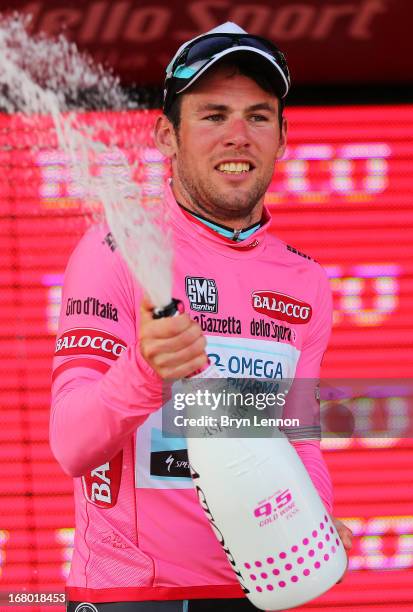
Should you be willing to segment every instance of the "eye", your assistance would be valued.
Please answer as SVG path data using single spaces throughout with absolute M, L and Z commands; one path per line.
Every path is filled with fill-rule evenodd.
M 267 116 L 262 114 L 255 114 L 251 116 L 251 120 L 254 122 L 266 122 L 269 120 Z
M 225 116 L 221 113 L 216 113 L 214 114 L 208 115 L 203 119 L 213 122 L 219 122 L 225 119 Z

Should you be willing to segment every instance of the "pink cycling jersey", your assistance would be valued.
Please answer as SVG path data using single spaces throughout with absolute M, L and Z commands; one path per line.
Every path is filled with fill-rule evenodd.
M 142 292 L 123 260 L 107 228 L 98 225 L 87 232 L 71 256 L 66 272 L 54 365 L 50 430 L 51 448 L 64 470 L 74 477 L 76 525 L 74 551 L 67 588 L 69 600 L 98 602 L 111 601 L 244 597 L 243 592 L 197 500 L 188 469 L 185 438 L 162 438 L 162 381 L 143 359 L 138 350 L 139 310 Z M 166 196 L 170 208 L 175 250 L 173 296 L 182 300 L 188 313 L 200 323 L 207 339 L 207 354 L 227 377 L 286 378 L 316 379 L 331 330 L 331 295 L 326 274 L 318 264 L 294 250 L 269 232 L 270 214 L 265 210 L 263 226 L 250 238 L 237 243 L 222 237 L 180 210 L 168 186 Z M 292 441 L 327 508 L 331 511 L 332 500 L 331 485 L 317 439 Z M 315 395 L 304 408 L 315 415 L 319 408 Z

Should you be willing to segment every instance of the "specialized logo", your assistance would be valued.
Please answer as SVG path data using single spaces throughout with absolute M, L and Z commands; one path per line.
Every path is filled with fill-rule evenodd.
M 169 473 L 172 466 L 174 461 L 174 458 L 171 453 L 166 460 L 165 461 L 165 462 L 168 466 L 168 471 Z
M 205 331 L 215 333 L 230 334 L 239 335 L 242 333 L 241 324 L 241 320 L 238 319 L 232 316 L 225 318 L 215 318 L 203 314 L 199 315 L 195 315 L 194 320 L 200 324 L 202 331 Z
M 75 608 L 75 612 L 98 612 L 98 609 L 93 604 L 84 602 L 84 603 L 77 604 L 79 605 Z
M 255 311 L 275 319 L 288 322 L 292 324 L 304 324 L 310 321 L 312 314 L 312 308 L 309 304 L 287 295 L 268 290 L 253 291 L 252 298 L 252 305 Z
M 211 312 L 216 313 L 218 310 L 218 293 L 216 283 L 214 279 L 208 279 L 200 277 L 191 277 L 187 276 L 185 280 L 186 294 L 189 300 L 191 310 L 202 312 Z
M 88 474 L 82 477 L 82 481 L 85 497 L 89 503 L 102 508 L 110 508 L 116 505 L 121 482 L 123 458 L 123 453 L 121 450 L 112 460 L 95 468 Z
M 151 476 L 178 478 L 191 478 L 187 452 L 187 449 L 180 449 L 178 450 L 172 450 L 151 452 L 150 461 L 150 472 Z
M 115 361 L 127 347 L 123 341 L 115 336 L 105 331 L 93 329 L 75 328 L 67 331 L 56 340 L 55 356 L 60 356 L 84 354 L 104 357 Z

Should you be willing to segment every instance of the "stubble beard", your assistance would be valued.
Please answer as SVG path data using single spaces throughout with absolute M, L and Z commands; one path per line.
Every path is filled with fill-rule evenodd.
M 230 220 L 243 222 L 244 225 L 250 221 L 256 208 L 265 194 L 272 178 L 272 174 L 268 177 L 262 177 L 256 180 L 252 186 L 246 191 L 241 192 L 241 190 L 235 188 L 229 193 L 221 193 L 213 185 L 208 183 L 204 180 L 195 180 L 193 176 L 187 172 L 187 165 L 182 163 L 177 163 L 177 173 L 180 181 L 186 193 L 190 200 L 195 211 L 220 221 Z

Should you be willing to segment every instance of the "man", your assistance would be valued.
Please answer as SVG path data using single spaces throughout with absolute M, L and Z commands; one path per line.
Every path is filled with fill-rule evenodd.
M 55 363 L 51 425 L 51 446 L 62 467 L 75 478 L 76 522 L 75 548 L 68 584 L 69 611 L 201 612 L 205 610 L 232 612 L 255 609 L 245 598 L 196 498 L 189 472 L 184 439 L 161 437 L 162 380 L 187 377 L 207 364 L 208 359 L 225 374 L 268 378 L 317 377 L 331 328 L 331 302 L 327 278 L 318 264 L 295 253 L 268 232 L 270 217 L 262 203 L 277 160 L 284 154 L 287 126 L 282 114 L 283 100 L 289 89 L 289 73 L 282 54 L 268 41 L 248 35 L 234 24 L 225 24 L 181 47 L 167 69 L 164 112 L 155 125 L 155 140 L 160 150 L 172 161 L 172 181 L 165 195 L 170 208 L 175 247 L 174 296 L 184 301 L 187 313 L 154 321 L 152 307 L 132 277 L 106 229 L 94 228 L 86 234 L 71 257 L 66 275 Z M 331 512 L 331 486 L 317 440 L 301 437 L 292 441 L 326 505 Z M 69 299 L 84 305 L 94 298 L 109 306 L 105 317 L 82 305 L 76 314 L 65 314 Z M 268 289 L 284 303 L 284 317 L 278 317 L 259 297 Z M 351 545 L 351 533 L 344 525 L 336 523 L 347 550 Z M 267 322 L 276 324 L 279 335 L 272 339 L 263 331 Z

